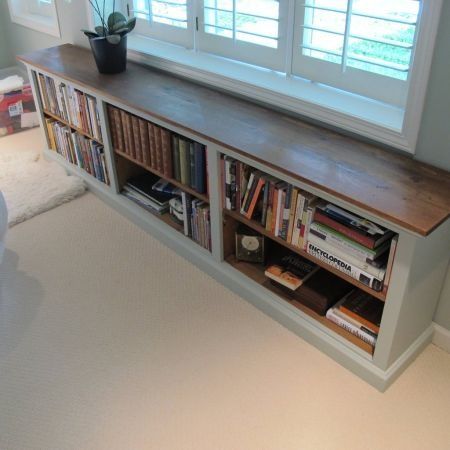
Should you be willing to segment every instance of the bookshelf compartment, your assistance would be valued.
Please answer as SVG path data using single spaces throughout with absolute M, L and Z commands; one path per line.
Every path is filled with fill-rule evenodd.
M 222 155 L 221 162 L 222 206 L 224 215 L 231 217 L 290 250 L 322 267 L 378 299 L 385 301 L 395 254 L 398 236 L 391 231 L 345 210 L 314 195 L 226 155 Z
M 85 133 L 80 133 L 66 123 L 59 121 L 52 117 L 44 115 L 44 123 L 47 129 L 47 135 L 50 149 L 57 153 L 69 163 L 79 168 L 97 180 L 109 186 L 110 182 L 107 166 L 104 146 L 97 141 L 87 137 Z
M 159 174 L 149 170 L 142 165 L 133 161 L 126 155 L 122 155 L 116 152 L 115 155 L 115 163 L 118 183 L 121 196 L 131 202 L 137 205 L 150 214 L 162 221 L 169 226 L 211 253 L 211 239 L 210 220 L 209 203 L 196 197 L 174 185 L 173 187 L 178 188 L 175 193 L 171 194 L 169 198 L 179 198 L 179 206 L 183 205 L 182 211 L 178 213 L 179 220 L 176 220 L 172 211 L 172 206 L 163 208 L 159 211 L 145 203 L 149 200 L 142 191 L 134 189 L 133 185 L 137 186 L 136 180 L 143 176 L 151 175 L 155 183 L 159 180 L 168 181 L 158 175 Z M 150 203 L 158 207 L 162 205 L 155 205 L 155 200 L 150 198 Z M 187 214 L 184 213 L 186 207 Z
M 203 201 L 208 202 L 208 192 L 206 150 L 205 146 L 126 111 L 108 104 L 107 106 L 108 118 L 114 152 L 166 180 L 175 186 Z
M 238 260 L 236 256 L 235 234 L 241 222 L 229 216 L 224 221 L 223 231 L 224 241 L 224 261 L 241 273 L 301 311 L 329 330 L 331 330 L 344 338 L 368 354 L 372 356 L 376 346 L 367 343 L 350 332 L 339 326 L 294 298 L 285 290 L 275 285 L 265 274 L 267 263 L 257 263 Z M 279 251 L 280 244 L 271 237 L 266 239 L 266 255 Z M 349 291 L 351 289 L 349 282 Z

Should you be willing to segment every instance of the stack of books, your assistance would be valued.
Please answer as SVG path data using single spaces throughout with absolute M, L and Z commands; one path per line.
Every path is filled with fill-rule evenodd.
M 132 159 L 170 179 L 178 181 L 199 193 L 206 193 L 207 189 L 206 182 L 206 161 L 205 146 L 179 135 L 118 108 L 108 105 L 108 117 L 111 131 L 113 147 L 120 152 L 124 153 Z
M 322 201 L 316 205 L 313 217 L 313 221 L 309 226 L 307 240 L 307 252 L 317 258 L 377 291 L 387 290 L 397 243 L 397 236 L 391 231 L 345 210 L 333 204 Z
M 183 214 L 184 234 L 192 239 L 200 245 L 208 250 L 211 250 L 211 238 L 210 215 L 210 208 L 208 203 L 199 199 L 197 199 L 184 191 L 181 193 L 183 208 Z
M 75 127 L 80 129 L 99 141 L 102 141 L 102 135 L 98 110 L 95 98 L 76 89 L 69 85 L 42 74 L 38 74 L 38 78 L 40 94 L 44 110 L 54 114 Z
M 176 194 L 172 193 L 163 192 L 155 186 L 160 181 L 159 177 L 146 171 L 144 174 L 128 179 L 123 188 L 122 194 L 147 210 L 153 213 L 161 215 L 165 213 L 169 210 L 169 202 Z
M 383 302 L 368 294 L 360 290 L 355 289 L 344 297 L 325 313 L 327 318 L 369 344 L 375 346 L 379 331 L 384 306 Z
M 274 236 L 282 239 L 293 246 L 306 250 L 306 238 L 313 214 L 314 206 L 318 200 L 316 196 L 247 165 L 230 157 L 226 156 L 222 158 L 223 204 L 226 209 L 237 211 L 248 219 L 256 221 Z
M 97 142 L 88 138 L 67 126 L 51 118 L 45 118 L 45 122 L 47 130 L 51 148 L 62 156 L 69 162 L 77 166 L 104 183 L 109 184 L 109 178 L 105 158 L 104 147 Z

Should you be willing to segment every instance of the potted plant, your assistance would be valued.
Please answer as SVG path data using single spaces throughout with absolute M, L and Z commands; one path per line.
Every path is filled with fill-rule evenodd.
M 113 11 L 106 20 L 105 11 L 105 6 L 106 0 L 103 0 L 102 10 L 97 0 L 88 0 L 100 20 L 101 24 L 95 27 L 95 31 L 87 30 L 81 30 L 89 39 L 90 44 L 99 72 L 110 74 L 122 72 L 126 69 L 127 34 L 133 30 L 136 24 L 136 18 L 127 19 L 123 14 L 115 10 L 115 0 L 113 2 Z

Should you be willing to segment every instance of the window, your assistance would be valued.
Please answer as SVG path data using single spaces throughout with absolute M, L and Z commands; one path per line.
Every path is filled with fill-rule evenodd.
M 10 13 L 11 21 L 35 30 L 58 37 L 60 37 L 60 32 L 56 8 L 55 0 L 8 0 L 8 4 Z
M 292 71 L 303 77 L 403 107 L 406 102 L 408 77 L 412 60 L 420 5 L 419 0 L 330 0 L 307 0 L 296 12 L 294 49 Z
M 167 1 L 159 0 L 134 0 L 130 14 L 137 17 L 136 32 L 143 35 L 192 48 L 193 42 L 193 20 L 190 0 L 171 0 Z
M 138 18 L 135 32 L 129 39 L 129 47 L 140 53 L 129 52 L 134 59 L 280 107 L 411 152 L 415 145 L 441 7 L 441 0 L 129 0 L 123 0 L 124 10 Z M 146 61 L 145 52 L 157 57 Z
M 284 70 L 286 41 L 285 34 L 286 26 L 285 13 L 279 1 L 275 0 L 203 0 L 203 6 L 199 12 L 198 39 L 198 49 L 237 60 L 276 70 Z

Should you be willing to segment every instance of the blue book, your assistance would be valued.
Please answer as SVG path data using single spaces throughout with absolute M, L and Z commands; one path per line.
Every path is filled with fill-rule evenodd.
M 194 144 L 195 174 L 195 190 L 200 193 L 206 193 L 205 179 L 206 180 L 205 174 L 206 170 L 205 163 L 205 149 L 203 145 L 199 143 L 195 142 Z

